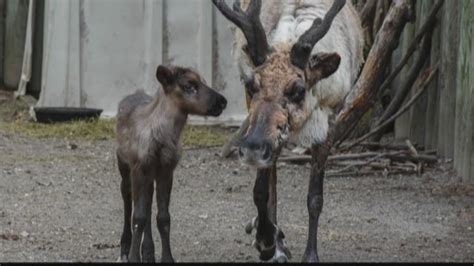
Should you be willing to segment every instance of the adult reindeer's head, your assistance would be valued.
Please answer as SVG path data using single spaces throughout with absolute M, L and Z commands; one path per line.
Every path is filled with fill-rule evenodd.
M 269 167 L 276 158 L 291 133 L 299 130 L 309 117 L 311 112 L 305 104 L 308 92 L 318 81 L 332 75 L 340 65 L 340 56 L 335 53 L 323 53 L 310 55 L 314 46 L 328 31 L 335 16 L 345 4 L 345 0 L 336 0 L 323 19 L 316 19 L 308 30 L 293 44 L 283 43 L 270 47 L 263 26 L 260 20 L 261 0 L 252 0 L 245 11 L 241 9 L 239 1 L 235 1 L 232 9 L 222 0 L 212 0 L 215 5 L 225 17 L 236 25 L 243 33 L 247 41 L 243 49 L 254 66 L 252 73 L 243 77 L 247 94 L 250 98 L 249 117 L 249 126 L 243 135 L 239 151 L 242 160 L 248 164 L 262 168 Z

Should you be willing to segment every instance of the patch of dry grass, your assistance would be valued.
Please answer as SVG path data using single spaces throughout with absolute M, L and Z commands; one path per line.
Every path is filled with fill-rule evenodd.
M 101 140 L 110 140 L 115 138 L 115 119 L 97 119 L 99 120 L 82 121 L 78 121 L 63 123 L 45 124 L 20 120 L 12 122 L 5 123 L 4 127 L 8 133 L 19 134 L 34 138 L 59 138 L 71 140 L 79 139 L 92 141 Z M 211 147 L 224 145 L 230 137 L 232 133 L 231 129 L 219 127 L 193 126 L 186 126 L 182 138 L 183 146 L 200 147 Z
M 30 121 L 28 113 L 29 106 L 34 105 L 33 100 L 26 97 L 21 97 L 15 100 L 7 101 L 0 103 L 0 130 L 8 134 L 19 134 L 33 138 L 57 138 L 69 140 L 84 140 L 88 141 L 107 140 L 113 140 L 115 137 L 115 131 L 116 119 L 97 119 L 76 121 L 70 122 L 46 124 Z M 224 145 L 231 136 L 234 130 L 227 128 L 212 126 L 214 127 L 202 126 L 186 126 L 182 138 L 183 145 L 186 147 L 212 147 Z
M 199 147 L 209 147 L 222 146 L 230 139 L 232 134 L 234 130 L 227 128 L 219 127 L 215 126 L 211 127 L 207 126 L 186 126 L 186 127 L 183 133 L 182 140 L 184 146 Z
M 90 140 L 107 140 L 115 138 L 115 119 L 105 119 L 77 121 L 62 123 L 45 124 L 18 119 L 12 122 L 5 123 L 5 129 L 11 133 L 17 133 L 34 138 L 59 138 L 71 140 L 75 139 Z

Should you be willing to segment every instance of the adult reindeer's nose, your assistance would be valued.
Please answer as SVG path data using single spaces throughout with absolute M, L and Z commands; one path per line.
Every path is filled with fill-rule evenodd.
M 254 165 L 258 167 L 264 167 L 268 166 L 271 162 L 272 156 L 272 146 L 270 141 L 263 139 L 258 139 L 250 137 L 251 138 L 245 138 L 243 139 L 239 148 L 239 153 L 241 160 L 245 163 L 250 165 Z

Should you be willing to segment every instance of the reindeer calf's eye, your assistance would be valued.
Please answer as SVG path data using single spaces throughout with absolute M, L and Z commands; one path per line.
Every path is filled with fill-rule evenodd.
M 188 94 L 192 95 L 197 93 L 197 89 L 195 88 L 196 87 L 190 84 L 187 84 L 183 86 L 183 89 L 186 94 Z

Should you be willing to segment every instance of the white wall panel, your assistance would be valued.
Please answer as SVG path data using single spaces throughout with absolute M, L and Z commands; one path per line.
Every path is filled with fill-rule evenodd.
M 168 63 L 192 67 L 198 69 L 208 83 L 224 94 L 229 101 L 227 110 L 218 118 L 205 119 L 192 117 L 193 123 L 211 124 L 215 123 L 236 124 L 243 120 L 246 112 L 242 86 L 238 78 L 238 72 L 231 53 L 232 45 L 232 35 L 229 24 L 213 7 L 211 1 L 205 0 L 76 0 L 66 1 L 46 0 L 45 13 L 45 39 L 43 65 L 42 90 L 38 106 L 63 106 L 99 108 L 104 109 L 103 116 L 110 117 L 115 115 L 118 102 L 126 95 L 142 88 L 152 95 L 156 91 L 158 84 L 155 77 L 156 67 L 162 63 Z

